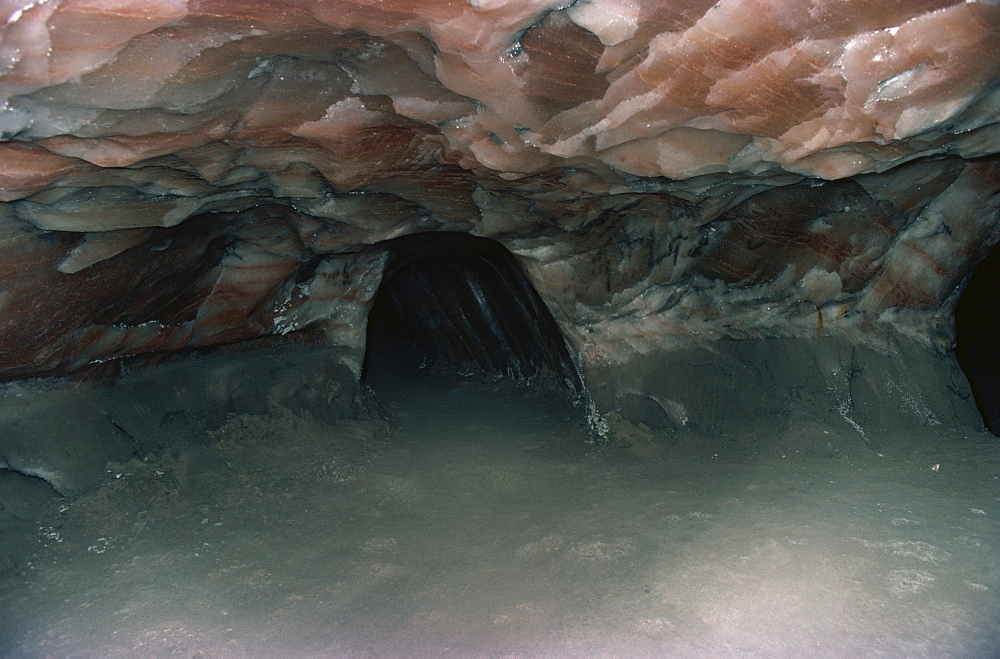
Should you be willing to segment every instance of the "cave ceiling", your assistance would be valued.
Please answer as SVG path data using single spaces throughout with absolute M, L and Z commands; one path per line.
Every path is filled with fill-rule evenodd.
M 990 0 L 590 0 L 348 1 L 326 0 L 0 0 L 0 379 L 59 373 L 130 356 L 299 336 L 346 346 L 356 369 L 364 346 L 364 321 L 388 258 L 379 242 L 424 231 L 458 231 L 495 239 L 515 254 L 571 345 L 586 363 L 611 362 L 659 348 L 720 339 L 828 334 L 875 342 L 888 328 L 940 347 L 951 341 L 950 317 L 963 282 L 1000 236 L 1000 5 Z

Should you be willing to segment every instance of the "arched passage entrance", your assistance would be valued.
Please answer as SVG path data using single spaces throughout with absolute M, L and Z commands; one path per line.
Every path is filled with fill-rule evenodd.
M 956 353 L 958 360 L 970 383 L 979 410 L 988 429 L 995 435 L 1000 435 L 1000 247 L 994 247 L 984 260 L 977 266 L 955 309 L 956 333 Z
M 453 232 L 413 234 L 378 244 L 390 253 L 383 279 L 369 315 L 367 341 L 363 379 L 380 366 L 411 370 L 421 367 L 462 374 L 477 372 L 496 377 L 503 376 L 523 381 L 549 379 L 573 393 L 579 393 L 583 386 L 563 337 L 554 319 L 512 254 L 496 241 Z

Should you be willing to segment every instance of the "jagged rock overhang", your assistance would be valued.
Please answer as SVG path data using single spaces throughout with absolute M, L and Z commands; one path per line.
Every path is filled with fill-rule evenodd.
M 8 312 L 0 322 L 0 343 L 6 347 L 1 372 L 5 379 L 66 372 L 94 363 L 151 353 L 307 334 L 354 350 L 353 368 L 359 372 L 364 346 L 364 318 L 381 278 L 384 256 L 369 247 L 381 236 L 433 229 L 467 231 L 494 238 L 514 253 L 569 342 L 586 363 L 606 363 L 657 349 L 688 346 L 723 338 L 831 335 L 876 343 L 881 331 L 901 332 L 939 350 L 951 344 L 951 315 L 961 284 L 996 239 L 998 161 L 994 157 L 972 161 L 953 159 L 918 161 L 886 173 L 837 182 L 805 181 L 759 191 L 727 207 L 722 199 L 651 191 L 558 198 L 559 184 L 543 177 L 531 182 L 551 194 L 480 186 L 467 196 L 477 210 L 462 223 L 428 222 L 428 208 L 413 214 L 411 222 L 386 222 L 382 231 L 372 232 L 353 214 L 334 219 L 308 215 L 285 203 L 259 204 L 239 212 L 206 214 L 172 227 L 103 232 L 43 231 L 13 219 L 3 226 Z M 337 199 L 368 199 L 367 213 L 405 203 L 392 193 L 348 194 Z

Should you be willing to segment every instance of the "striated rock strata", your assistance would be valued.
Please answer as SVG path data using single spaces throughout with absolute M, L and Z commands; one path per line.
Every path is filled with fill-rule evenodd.
M 994 1 L 937 0 L 507 1 L 219 0 L 5 0 L 0 5 L 0 379 L 71 373 L 125 358 L 237 344 L 304 343 L 336 346 L 344 364 L 359 376 L 365 350 L 365 324 L 389 259 L 388 240 L 423 232 L 463 232 L 495 240 L 513 253 L 584 369 L 591 372 L 667 351 L 711 346 L 723 339 L 827 338 L 893 351 L 897 335 L 942 355 L 952 343 L 952 312 L 963 282 L 1000 236 L 1000 7 Z

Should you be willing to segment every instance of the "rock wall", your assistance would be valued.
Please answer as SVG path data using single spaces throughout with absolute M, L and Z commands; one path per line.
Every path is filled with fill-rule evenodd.
M 901 435 L 960 428 L 983 429 L 967 382 L 953 358 L 946 354 L 935 354 L 908 338 L 892 337 L 879 349 L 830 337 L 716 341 L 709 347 L 659 351 L 618 364 L 587 369 L 587 378 L 594 401 L 612 422 L 601 427 L 609 441 L 621 441 L 640 423 L 662 437 L 691 432 L 717 445 L 754 438 L 764 444 L 773 442 L 784 450 L 826 454 L 854 451 L 865 445 L 876 450 Z
M 730 207 L 711 197 L 693 198 L 661 191 L 649 182 L 649 191 L 538 202 L 535 196 L 505 189 L 476 193 L 477 215 L 467 223 L 436 226 L 437 230 L 463 230 L 495 239 L 516 254 L 573 347 L 587 365 L 620 362 L 655 349 L 693 345 L 724 338 L 831 335 L 878 343 L 887 332 L 901 333 L 940 351 L 952 341 L 951 315 L 962 282 L 997 239 L 999 161 L 952 159 L 912 163 L 889 172 L 833 182 L 804 181 L 758 191 Z M 9 217 L 0 251 L 7 255 L 5 313 L 0 319 L 0 375 L 6 379 L 68 372 L 93 364 L 131 356 L 309 332 L 345 349 L 347 364 L 360 373 L 366 314 L 380 283 L 386 253 L 363 227 L 309 215 L 270 203 L 239 212 L 201 215 L 173 228 L 142 229 L 138 241 L 129 231 L 85 234 L 40 231 Z M 418 223 L 393 225 L 388 235 L 421 231 Z
M 3 7 L 0 41 L 0 278 L 5 284 L 0 320 L 0 378 L 72 371 L 93 363 L 146 353 L 218 345 L 310 329 L 355 352 L 379 266 L 353 255 L 382 240 L 420 231 L 462 231 L 495 238 L 521 257 L 543 297 L 586 364 L 628 360 L 636 352 L 707 339 L 811 334 L 821 321 L 825 332 L 876 341 L 884 325 L 931 345 L 949 341 L 947 326 L 956 288 L 996 241 L 1000 8 L 991 2 L 908 1 L 725 2 L 382 2 L 375 8 L 351 0 L 89 2 L 88 0 L 10 1 Z
M 179 452 L 205 462 L 190 467 L 205 472 L 217 467 L 220 456 L 207 447 L 207 433 L 238 415 L 294 415 L 332 424 L 339 420 L 363 414 L 366 406 L 356 378 L 331 347 L 277 346 L 249 352 L 175 356 L 170 363 L 123 374 L 111 381 L 72 384 L 58 378 L 28 380 L 6 385 L 0 397 L 0 469 L 42 480 L 62 496 L 73 496 L 92 489 L 113 475 L 109 470 L 154 452 Z
M 900 382 L 911 367 L 951 380 L 952 313 L 964 281 L 1000 236 L 1000 8 L 992 1 L 900 0 L 581 2 L 290 0 L 154 0 L 143 2 L 72 0 L 6 0 L 0 14 L 0 381 L 48 377 L 98 378 L 124 363 L 153 362 L 182 351 L 320 344 L 357 380 L 364 356 L 366 324 L 394 239 L 418 233 L 462 232 L 493 239 L 515 254 L 584 371 L 600 385 L 643 364 L 702 363 L 682 355 L 724 355 L 743 365 L 745 351 L 802 351 L 806 345 L 847 369 L 863 353 L 862 365 L 904 357 L 912 363 L 880 382 Z M 757 367 L 733 366 L 733 375 L 782 398 Z M 895 403 L 937 400 L 928 377 Z M 841 418 L 880 427 L 882 414 L 852 408 Z M 927 403 L 935 418 L 964 420 L 965 412 Z M 791 380 L 828 381 L 827 369 L 808 376 L 789 371 Z M 674 400 L 673 389 L 658 385 L 641 394 Z M 614 409 L 629 392 L 617 387 L 605 402 Z M 843 384 L 829 383 L 838 392 L 820 407 L 844 402 Z

